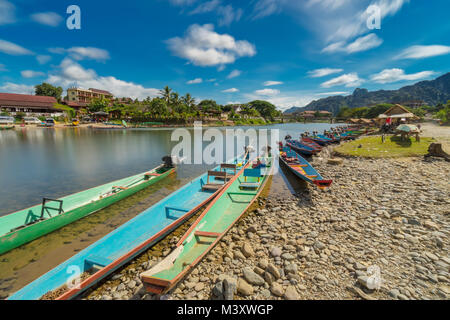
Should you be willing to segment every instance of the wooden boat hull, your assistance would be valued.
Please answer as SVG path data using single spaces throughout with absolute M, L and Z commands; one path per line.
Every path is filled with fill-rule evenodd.
M 295 155 L 299 163 L 295 164 L 287 160 L 283 155 L 284 152 L 289 153 L 287 152 L 291 151 L 289 147 L 284 147 L 280 154 L 280 162 L 284 164 L 291 172 L 299 178 L 318 187 L 320 189 L 325 189 L 331 186 L 333 180 L 325 180 L 309 162 L 298 154 Z
M 214 247 L 247 210 L 250 206 L 258 197 L 268 180 L 268 177 L 273 169 L 272 163 L 264 174 L 258 190 L 242 190 L 239 188 L 243 180 L 242 176 L 245 168 L 239 172 L 211 203 L 178 243 L 176 249 L 164 260 L 154 268 L 141 274 L 141 279 L 147 291 L 158 294 L 166 292 L 172 288 L 191 270 L 198 264 L 207 253 L 211 251 Z
M 299 142 L 294 140 L 291 140 L 286 142 L 288 146 L 295 150 L 296 152 L 307 156 L 311 156 L 318 153 L 320 151 L 305 145 Z
M 96 264 L 100 269 L 87 277 L 79 286 L 68 290 L 58 297 L 57 300 L 66 300 L 74 298 L 155 244 L 182 224 L 206 204 L 212 200 L 220 191 L 212 192 L 202 192 L 202 186 L 206 184 L 207 174 L 204 174 L 179 189 L 115 230 L 85 249 L 9 297 L 10 300 L 32 300 L 39 299 L 47 293 L 60 288 L 66 283 L 71 275 L 68 271 L 77 268 L 82 273 L 88 272 Z M 182 216 L 176 216 L 178 212 L 182 212 Z M 220 170 L 219 166 L 214 170 Z
M 163 179 L 169 175 L 175 172 L 176 168 L 171 168 L 160 175 L 152 177 L 147 181 L 144 180 L 145 173 L 119 180 L 58 199 L 63 202 L 63 213 L 59 214 L 50 210 L 52 217 L 40 221 L 42 205 L 37 205 L 33 207 L 0 217 L 0 253 L 2 254 L 45 235 L 61 228 L 71 223 L 109 206 Z M 101 198 L 99 196 L 111 190 L 113 186 L 127 185 L 127 182 L 139 181 L 140 177 L 143 180 L 129 188 Z M 55 207 L 58 202 L 51 201 L 50 206 Z M 80 202 L 85 204 L 76 206 Z M 95 201 L 88 200 L 99 198 Z

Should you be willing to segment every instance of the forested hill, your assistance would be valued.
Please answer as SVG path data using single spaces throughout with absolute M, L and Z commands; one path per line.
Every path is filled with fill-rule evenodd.
M 302 108 L 298 107 L 294 107 L 284 112 L 291 113 L 309 110 L 322 110 L 329 111 L 336 115 L 342 107 L 356 108 L 382 103 L 399 103 L 409 101 L 419 100 L 423 101 L 428 105 L 433 106 L 439 103 L 446 103 L 450 98 L 450 72 L 434 80 L 419 82 L 413 85 L 403 87 L 397 90 L 382 90 L 370 92 L 366 89 L 356 88 L 352 95 L 346 96 L 333 96 L 314 101 Z

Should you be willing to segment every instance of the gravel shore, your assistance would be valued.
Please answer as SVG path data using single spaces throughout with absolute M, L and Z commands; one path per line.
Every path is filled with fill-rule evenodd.
M 149 255 L 142 257 L 108 280 L 85 299 L 247 299 L 251 300 L 272 299 L 448 299 L 450 295 L 450 258 L 448 253 L 450 226 L 450 168 L 447 162 L 433 158 L 428 161 L 421 158 L 371 160 L 367 159 L 346 159 L 340 164 L 329 164 L 326 151 L 321 158 L 316 158 L 313 163 L 323 176 L 335 180 L 333 185 L 326 193 L 305 185 L 294 194 L 287 192 L 288 186 L 278 188 L 278 192 L 271 191 L 267 199 L 259 199 L 260 208 L 249 213 L 236 224 L 213 251 L 182 281 L 168 294 L 160 296 L 145 293 L 138 275 L 164 257 L 171 251 L 166 249 L 159 257 Z M 177 237 L 167 240 L 166 248 L 176 243 Z M 273 185 L 285 182 L 278 177 L 274 177 Z M 377 270 L 381 274 L 374 278 Z

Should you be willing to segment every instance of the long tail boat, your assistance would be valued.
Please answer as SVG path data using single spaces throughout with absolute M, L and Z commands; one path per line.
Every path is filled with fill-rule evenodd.
M 191 270 L 198 264 L 201 260 L 221 239 L 246 211 L 252 203 L 256 200 L 263 189 L 273 168 L 272 162 L 272 158 L 263 158 L 266 164 L 262 167 L 250 168 L 250 162 L 231 180 L 229 185 L 223 189 L 213 202 L 209 205 L 178 243 L 176 249 L 162 261 L 151 269 L 141 274 L 142 281 L 147 291 L 159 294 L 166 292 L 172 288 Z
M 15 128 L 14 124 L 13 126 L 0 126 L 0 130 L 10 130 Z
M 155 244 L 178 227 L 214 198 L 235 174 L 238 168 L 245 165 L 245 158 L 239 157 L 217 167 L 213 170 L 200 176 L 144 211 L 137 216 L 115 230 L 15 293 L 8 299 L 15 300 L 29 300 L 46 299 L 49 295 L 53 297 L 57 295 L 56 300 L 66 300 L 74 298 L 103 279 L 128 262 Z M 73 270 L 76 270 L 83 280 L 76 286 L 67 287 L 67 283 L 73 276 Z
M 308 146 L 296 140 L 288 140 L 287 139 L 286 144 L 297 152 L 307 156 L 310 156 L 316 154 L 321 151 L 315 148 Z
M 303 136 L 300 141 L 301 143 L 313 148 L 319 151 L 321 151 L 323 147 L 317 143 L 311 140 L 305 140 L 305 139 Z
M 292 150 L 290 147 L 286 146 L 280 150 L 280 159 L 281 163 L 285 164 L 296 176 L 316 186 L 320 189 L 325 189 L 331 186 L 333 180 L 325 180 L 308 161 Z
M 57 199 L 43 198 L 42 204 L 38 205 L 0 217 L 0 255 L 47 234 L 115 203 L 163 179 L 169 175 L 175 172 L 176 168 L 171 165 L 162 164 L 154 169 L 146 172 L 89 189 Z
M 332 143 L 331 139 L 324 139 L 317 137 L 305 136 L 302 140 L 314 142 L 322 146 L 326 146 Z

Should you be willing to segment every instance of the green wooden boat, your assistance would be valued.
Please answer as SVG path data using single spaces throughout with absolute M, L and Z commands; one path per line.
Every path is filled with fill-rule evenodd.
M 181 239 L 172 253 L 151 269 L 141 274 L 141 279 L 147 291 L 158 294 L 161 294 L 168 291 L 172 288 L 190 271 L 198 264 L 201 260 L 220 240 L 226 233 L 239 219 L 246 211 L 252 203 L 256 200 L 263 189 L 273 169 L 272 158 L 262 158 L 261 161 L 266 163 L 258 168 L 249 169 L 252 165 L 251 161 L 241 170 L 219 194 L 196 221 Z
M 0 126 L 0 130 L 10 130 L 15 128 L 15 126 Z
M 42 204 L 0 217 L 0 255 L 11 250 L 71 223 L 121 200 L 157 182 L 175 172 L 176 168 L 169 165 L 163 164 L 150 171 L 112 182 L 57 199 L 52 199 L 44 198 Z

